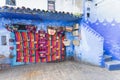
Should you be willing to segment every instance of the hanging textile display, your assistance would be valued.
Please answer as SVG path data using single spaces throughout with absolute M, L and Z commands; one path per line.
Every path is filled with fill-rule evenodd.
M 63 32 L 64 31 L 61 27 L 61 30 L 60 27 L 58 28 L 56 28 L 56 33 L 53 35 L 49 35 L 49 37 L 48 37 L 50 42 L 50 46 L 47 48 L 51 48 L 47 50 L 51 51 L 50 52 L 50 56 L 52 57 L 50 57 L 52 62 L 57 61 L 61 61 L 65 58 L 62 56 L 66 56 L 62 54 L 66 54 L 64 52 L 65 49 L 63 48 L 65 48 L 63 42 L 63 38 L 64 40 L 63 35 L 64 37 Z
M 47 46 L 46 34 L 44 30 L 40 30 L 38 31 L 39 35 L 39 39 L 38 43 L 39 45 L 39 50 L 38 48 L 39 51 L 39 55 L 41 63 L 42 62 L 46 62 L 46 58 L 47 48 L 46 44 Z
M 52 37 L 51 35 L 52 40 L 51 38 L 51 46 L 50 47 L 52 51 L 51 55 L 52 61 L 56 61 L 56 42 L 57 38 L 56 40 L 56 35 L 55 33 Z
M 17 53 L 17 62 L 24 62 L 24 55 L 23 50 L 23 46 L 22 41 L 23 43 L 22 37 L 20 32 L 15 32 L 16 41 L 16 45 L 17 51 L 16 49 Z
M 56 48 L 55 50 L 56 41 L 54 40 L 56 40 L 55 36 L 56 38 L 55 34 L 56 36 L 56 32 L 55 28 L 51 27 L 48 27 L 48 33 L 50 36 L 49 35 L 50 46 L 49 47 L 50 51 L 50 55 L 51 61 L 55 61 L 56 59 L 55 60 Z
M 60 61 L 60 38 L 57 32 L 56 35 L 56 60 L 59 61 Z
M 58 32 L 56 38 L 57 39 L 56 42 L 56 52 L 57 50 L 56 59 L 57 61 L 61 61 L 61 53 L 60 49 L 61 45 L 60 40 L 60 36 Z
M 35 52 L 36 56 L 35 54 L 36 60 L 35 59 L 36 63 L 40 62 L 39 49 L 39 43 L 38 45 L 39 40 L 39 36 L 38 35 L 40 34 L 36 33 L 35 34 L 35 43 L 36 41 L 35 48 Z
M 29 41 L 28 37 L 27 32 L 21 32 L 21 33 L 23 40 L 23 46 L 24 58 L 24 62 L 28 63 L 29 61 L 29 55 L 30 57 L 29 52 L 29 42 L 27 41 Z
M 55 28 L 51 27 L 48 27 L 48 33 L 46 33 L 43 29 L 37 31 L 39 32 L 33 31 L 30 30 L 30 26 L 27 26 L 27 30 L 25 31 L 20 31 L 22 32 L 17 31 L 13 32 L 15 33 L 16 44 L 17 50 L 16 48 L 17 54 L 17 62 L 32 63 L 36 63 L 40 62 L 45 63 L 43 62 L 48 62 L 63 61 L 65 58 L 65 45 L 70 45 L 70 44 L 69 40 L 68 42 L 66 41 L 65 43 L 65 37 L 64 30 L 65 32 L 64 28 L 60 27 L 57 28 L 53 27 Z M 11 42 L 14 40 L 10 39 Z M 25 27 L 23 26 L 24 27 L 20 29 L 22 29 Z M 34 28 L 33 26 L 32 30 Z M 12 47 L 11 48 L 12 50 Z
M 51 56 L 51 47 L 50 49 L 51 43 L 51 39 L 49 38 L 51 38 L 49 34 L 48 33 L 46 37 L 47 39 L 47 46 L 46 44 L 47 48 L 47 55 L 46 53 L 47 58 L 47 62 L 51 62 L 52 61 Z
M 60 57 L 60 61 L 63 61 L 65 58 L 65 51 L 64 53 L 65 47 L 63 43 L 64 38 L 65 40 L 65 35 L 64 31 L 66 30 L 62 29 L 58 31 L 60 32 L 56 33 L 58 34 L 59 46 L 58 51 L 59 49 L 60 56 L 58 56 L 56 57 Z
M 35 46 L 34 41 L 35 43 L 34 37 L 34 33 L 30 32 L 28 32 L 28 36 L 30 41 L 29 42 L 29 48 L 30 58 L 30 62 L 35 62 Z

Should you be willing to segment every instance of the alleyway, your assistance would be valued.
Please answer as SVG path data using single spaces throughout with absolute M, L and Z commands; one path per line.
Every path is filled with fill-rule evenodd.
M 45 64 L 47 63 L 41 64 L 34 64 L 22 66 L 18 66 L 10 69 L 0 71 L 0 80 L 120 80 L 120 72 L 119 70 L 115 71 L 109 71 L 103 68 L 100 68 L 98 67 L 85 64 L 71 61 L 64 61 L 66 62 L 54 63 L 49 63 Z

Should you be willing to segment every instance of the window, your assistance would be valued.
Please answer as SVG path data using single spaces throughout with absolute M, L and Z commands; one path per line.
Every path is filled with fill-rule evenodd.
M 7 45 L 6 36 L 1 36 L 1 41 L 2 45 Z
M 16 0 L 6 0 L 6 4 L 8 5 L 12 5 L 15 6 L 16 4 Z
M 48 0 L 48 10 L 53 11 L 55 11 L 55 0 Z

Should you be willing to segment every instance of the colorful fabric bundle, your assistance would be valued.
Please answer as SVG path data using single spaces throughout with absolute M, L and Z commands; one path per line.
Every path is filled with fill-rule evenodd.
M 38 51 L 39 47 L 39 43 L 38 45 L 39 40 L 39 36 L 38 35 L 40 34 L 36 33 L 35 34 L 35 39 L 36 43 L 35 46 L 36 58 L 36 63 L 40 62 L 39 49 Z
M 23 51 L 22 38 L 21 33 L 19 32 L 15 32 L 16 41 L 17 45 L 16 44 L 17 50 L 17 62 L 23 62 L 24 58 L 24 56 L 22 55 L 24 55 Z
M 47 44 L 46 35 L 45 31 L 41 30 L 38 31 L 39 37 L 39 42 L 38 40 L 39 50 L 38 48 L 39 52 L 39 55 L 41 63 L 42 62 L 46 62 L 46 59 L 47 55 L 46 57 L 47 51 L 47 45 L 46 47 Z
M 29 40 L 30 38 L 29 45 L 29 50 L 30 58 L 30 62 L 35 62 L 35 48 L 34 41 L 35 43 L 34 37 L 34 33 L 30 32 L 28 32 Z
M 47 55 L 46 53 L 47 57 L 47 62 L 51 62 L 52 58 L 51 60 L 51 54 L 50 56 L 51 50 L 50 48 L 51 44 L 51 40 L 48 39 L 51 37 L 48 33 L 46 37 L 48 38 L 47 41 L 47 46 L 46 44 L 47 48 Z
M 51 42 L 51 46 L 50 47 L 52 51 L 51 54 L 52 61 L 56 61 L 56 34 L 52 35 L 54 36 L 50 36 L 52 37 Z
M 24 62 L 27 63 L 29 62 L 29 55 L 30 57 L 29 52 L 29 47 L 28 36 L 27 32 L 21 32 L 23 40 L 23 46 L 24 58 Z
M 50 33 L 49 35 L 49 31 L 47 34 L 44 30 L 39 30 L 38 33 L 29 31 L 30 32 L 25 31 L 21 32 L 15 31 L 17 32 L 13 32 L 15 33 L 16 43 L 17 58 L 17 62 L 33 63 L 44 62 L 50 62 L 61 61 L 65 59 L 65 47 L 64 43 L 65 39 L 64 31 L 61 27 L 60 30 L 57 30 L 54 28 L 55 31 L 52 31 L 55 33 Z M 12 47 L 11 49 L 13 49 Z M 12 42 L 12 39 L 11 40 Z M 68 43 L 69 45 L 69 42 Z
M 60 41 L 60 37 L 58 33 L 57 32 L 57 36 L 55 37 L 57 37 L 56 44 L 56 52 L 57 52 L 56 56 L 56 60 L 59 61 L 61 60 L 60 54 L 61 56 L 60 48 L 60 44 L 61 46 Z

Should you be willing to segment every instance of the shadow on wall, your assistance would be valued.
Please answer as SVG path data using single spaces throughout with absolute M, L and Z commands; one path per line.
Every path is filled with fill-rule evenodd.
M 105 40 L 104 45 L 104 47 L 105 53 L 103 54 L 112 55 L 113 59 L 117 59 L 120 60 L 120 33 L 119 35 L 120 29 L 120 23 L 119 23 L 114 20 L 111 22 L 107 22 L 107 20 L 105 20 L 102 22 L 101 23 L 98 19 L 97 21 L 92 23 L 93 22 L 87 21 L 86 20 L 86 24 L 89 25 L 90 25 L 90 27 L 94 29 L 96 31 L 101 35 L 103 36 Z

